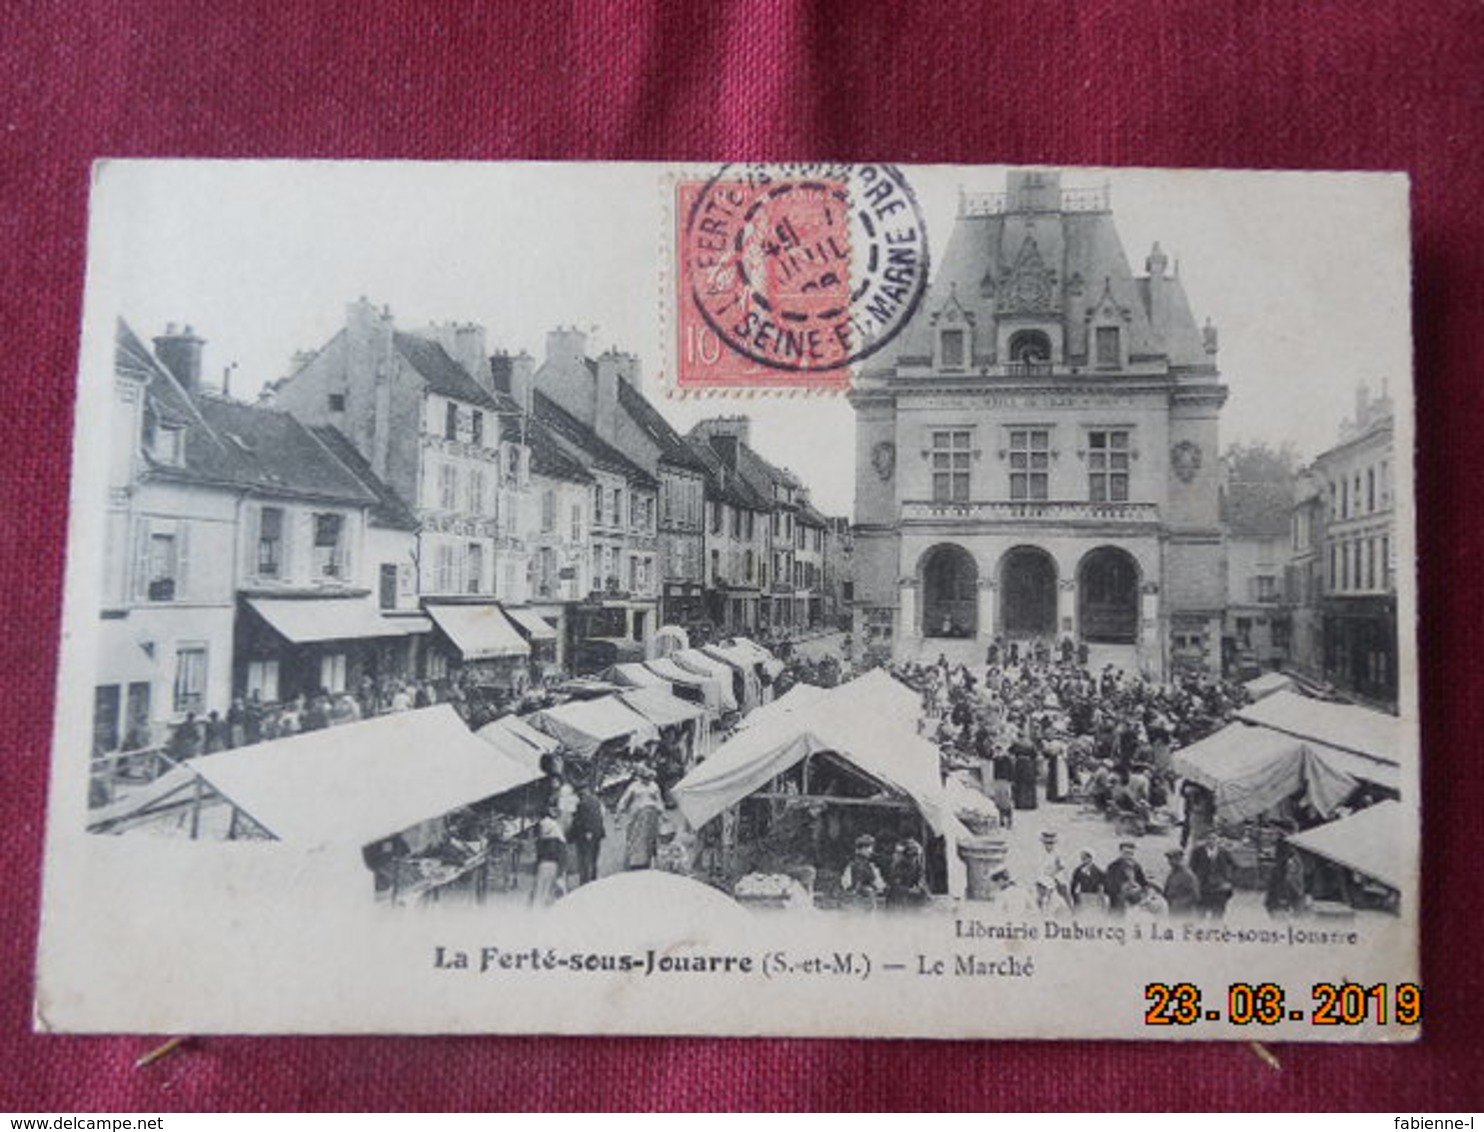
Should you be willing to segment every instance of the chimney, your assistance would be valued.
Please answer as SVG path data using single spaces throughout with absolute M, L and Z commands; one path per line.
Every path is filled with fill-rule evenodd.
M 394 323 L 389 306 L 379 310 L 362 295 L 356 302 L 346 305 L 346 370 L 351 386 L 369 387 L 372 394 L 372 414 L 368 458 L 374 472 L 382 478 L 389 474 L 392 424 L 391 383 L 393 376 L 393 345 Z
M 534 359 L 523 350 L 514 356 L 504 352 L 494 354 L 487 361 L 491 374 L 493 389 L 508 395 L 519 405 L 522 412 L 527 414 L 531 413 L 534 382 Z
M 163 334 L 153 339 L 156 355 L 160 362 L 175 378 L 188 394 L 196 394 L 200 389 L 202 350 L 205 340 L 196 335 L 190 325 L 186 325 L 183 330 L 177 333 L 175 323 L 169 323 Z
M 729 469 L 736 471 L 739 446 L 750 445 L 750 418 L 745 415 L 708 418 L 701 421 L 692 428 L 692 434 L 707 441 Z
M 615 445 L 617 434 L 617 416 L 620 410 L 618 400 L 618 384 L 622 377 L 624 356 L 609 350 L 599 357 L 596 368 L 596 394 L 593 427 L 601 439 Z
M 636 355 L 616 350 L 612 352 L 621 379 L 637 392 L 643 393 L 641 364 Z
M 455 329 L 453 356 L 483 388 L 490 389 L 492 380 L 488 367 L 488 356 L 486 350 L 486 331 L 482 325 L 472 322 L 458 325 Z
M 546 345 L 546 361 L 551 364 L 560 362 L 582 364 L 586 358 L 587 342 L 587 334 L 575 327 L 559 327 L 547 334 Z
M 737 467 L 739 442 L 737 436 L 730 434 L 711 435 L 710 442 L 711 446 L 729 470 L 735 472 Z

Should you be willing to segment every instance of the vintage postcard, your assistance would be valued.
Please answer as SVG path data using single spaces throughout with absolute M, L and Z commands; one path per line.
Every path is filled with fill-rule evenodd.
M 1400 175 L 807 164 L 397 164 L 124 160 L 95 167 L 36 1017 L 42 1031 L 662 1034 L 1405 1041 L 1420 1034 L 1418 871 L 1420 835 L 1408 182 Z

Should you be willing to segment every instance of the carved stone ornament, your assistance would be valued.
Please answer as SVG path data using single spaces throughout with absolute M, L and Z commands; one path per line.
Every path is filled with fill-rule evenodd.
M 1182 440 L 1173 447 L 1171 453 L 1171 461 L 1177 476 L 1184 483 L 1191 483 L 1202 466 L 1202 450 L 1192 441 Z
M 871 463 L 879 478 L 884 481 L 891 479 L 894 473 L 896 458 L 896 448 L 893 442 L 883 441 L 878 443 L 872 448 Z

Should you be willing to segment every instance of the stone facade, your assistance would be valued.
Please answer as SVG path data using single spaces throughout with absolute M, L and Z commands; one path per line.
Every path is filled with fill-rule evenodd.
M 1196 326 L 1179 280 L 1156 244 L 1140 277 L 1127 264 L 1105 192 L 1063 192 L 1056 172 L 1012 172 L 1005 193 L 964 197 L 943 261 L 922 305 L 892 347 L 867 364 L 850 398 L 856 413 L 855 633 L 863 646 L 905 657 L 940 648 L 940 640 L 973 640 L 979 657 L 993 638 L 1068 638 L 1132 649 L 1129 661 L 1156 676 L 1179 666 L 1217 668 L 1227 583 L 1220 509 L 1219 415 L 1227 395 L 1216 366 L 1216 331 Z

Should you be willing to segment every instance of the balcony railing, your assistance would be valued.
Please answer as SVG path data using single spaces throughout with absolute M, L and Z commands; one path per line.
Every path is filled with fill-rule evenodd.
M 1101 212 L 1110 210 L 1110 191 L 1108 185 L 1097 188 L 1062 190 L 1055 204 L 1032 202 L 1032 194 L 1028 192 L 1014 196 L 1005 192 L 960 193 L 959 215 L 968 217 L 998 215 L 1014 211 L 1061 212 Z
M 1072 501 L 1008 501 L 952 502 L 911 501 L 900 504 L 902 521 L 1069 522 L 1154 523 L 1158 521 L 1158 505 L 1151 503 Z

